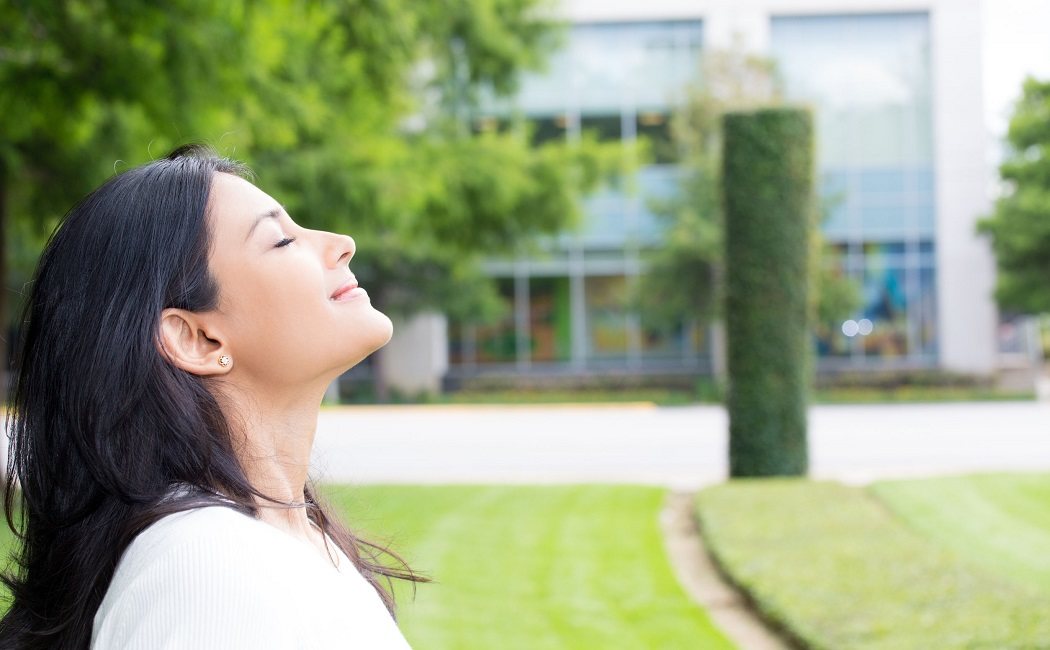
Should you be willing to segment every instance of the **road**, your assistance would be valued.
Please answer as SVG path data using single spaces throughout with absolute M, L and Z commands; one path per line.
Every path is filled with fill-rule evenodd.
M 315 439 L 312 476 L 317 480 L 356 483 L 560 483 L 569 482 L 638 483 L 691 489 L 723 480 L 727 474 L 727 414 L 720 406 L 658 407 L 646 404 L 617 405 L 525 406 L 386 406 L 338 407 L 322 409 Z M 863 484 L 873 480 L 982 471 L 1050 471 L 1050 404 L 1034 402 L 817 406 L 810 409 L 810 476 Z

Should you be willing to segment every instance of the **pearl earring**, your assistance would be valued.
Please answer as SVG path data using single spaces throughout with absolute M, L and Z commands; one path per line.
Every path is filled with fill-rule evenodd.
M 227 355 L 221 355 L 218 360 L 219 365 L 225 368 L 229 366 L 232 362 L 231 358 Z

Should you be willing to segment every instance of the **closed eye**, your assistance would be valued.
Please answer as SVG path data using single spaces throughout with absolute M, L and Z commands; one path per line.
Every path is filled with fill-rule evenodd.
M 297 238 L 291 237 L 289 238 L 285 238 L 279 241 L 274 247 L 282 247 L 287 245 L 293 242 Z

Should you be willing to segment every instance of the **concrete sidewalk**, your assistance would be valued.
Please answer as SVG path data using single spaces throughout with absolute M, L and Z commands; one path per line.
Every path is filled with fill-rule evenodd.
M 643 404 L 621 405 L 525 406 L 420 406 L 342 407 L 321 410 L 315 446 L 313 476 L 318 480 L 357 483 L 498 483 L 619 482 L 663 485 L 678 489 L 692 489 L 725 479 L 727 472 L 727 414 L 720 406 L 659 407 Z M 988 403 L 814 406 L 810 412 L 811 476 L 860 483 L 886 478 L 935 475 L 981 471 L 1050 471 L 1050 405 L 1034 402 L 993 402 Z

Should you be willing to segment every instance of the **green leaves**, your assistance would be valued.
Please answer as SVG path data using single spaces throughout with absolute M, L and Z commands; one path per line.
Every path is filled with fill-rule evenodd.
M 1050 230 L 1050 82 L 1042 82 L 1029 78 L 1024 85 L 1023 93 L 1010 124 L 1008 135 L 1011 152 L 1000 167 L 1000 174 L 1005 184 L 1003 196 L 997 201 L 993 215 L 979 223 L 979 230 L 990 235 L 998 264 L 997 299 L 1002 308 L 1027 313 L 1038 313 L 1050 311 Z
M 646 271 L 635 289 L 634 298 L 646 322 L 659 327 L 671 327 L 687 321 L 707 322 L 720 314 L 723 270 L 723 207 L 720 199 L 722 116 L 725 111 L 763 105 L 776 105 L 780 94 L 774 80 L 772 62 L 733 50 L 712 50 L 703 55 L 700 78 L 687 89 L 685 100 L 671 118 L 671 137 L 679 159 L 680 177 L 675 194 L 667 200 L 651 202 L 650 206 L 665 223 L 666 233 L 661 245 L 648 254 Z
M 29 0 L 0 6 L 0 113 L 0 186 L 19 246 L 38 250 L 44 235 L 69 206 L 115 171 L 161 155 L 182 141 L 203 140 L 256 169 L 258 185 L 284 203 L 300 224 L 353 234 L 360 248 L 353 265 L 379 305 L 401 313 L 432 307 L 478 319 L 493 314 L 494 294 L 479 266 L 481 256 L 525 249 L 538 234 L 558 232 L 578 221 L 578 196 L 612 172 L 621 151 L 586 139 L 578 145 L 530 146 L 521 129 L 476 135 L 467 127 L 479 92 L 511 93 L 521 70 L 541 68 L 561 36 L 545 0 L 468 0 L 461 2 L 390 0 L 323 0 L 311 3 L 177 0 L 161 3 L 83 0 L 58 3 Z M 27 275 L 36 254 L 15 257 Z
M 668 200 L 650 202 L 650 208 L 665 222 L 666 230 L 660 246 L 648 253 L 646 271 L 633 291 L 633 299 L 646 322 L 663 327 L 671 327 L 683 322 L 707 322 L 719 316 L 724 276 L 723 238 L 724 228 L 723 207 L 719 193 L 722 133 L 721 116 L 728 111 L 778 106 L 782 101 L 773 61 L 734 50 L 713 50 L 704 53 L 701 76 L 687 91 L 686 101 L 676 110 L 671 122 L 672 141 L 678 152 L 680 177 L 676 193 Z M 860 293 L 856 282 L 819 261 L 827 252 L 818 229 L 814 228 L 811 244 L 811 309 L 817 318 L 811 320 L 816 329 L 827 329 L 826 323 L 839 320 L 860 305 Z
M 724 121 L 723 186 L 725 211 L 726 305 L 727 354 L 729 381 L 727 403 L 730 419 L 730 472 L 732 476 L 804 475 L 807 467 L 806 418 L 810 355 L 809 294 L 814 191 L 814 153 L 812 115 L 805 109 L 776 108 L 726 114 Z

